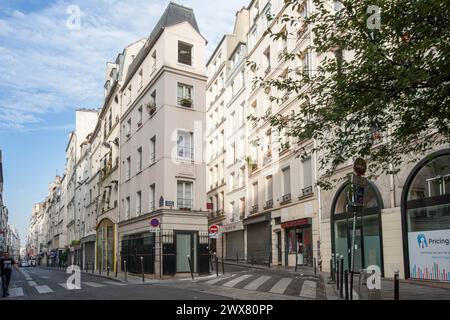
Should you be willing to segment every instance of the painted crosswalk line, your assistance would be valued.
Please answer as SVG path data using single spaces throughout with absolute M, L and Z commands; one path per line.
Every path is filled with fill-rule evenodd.
M 35 286 L 38 284 L 34 281 L 28 281 L 28 285 L 31 286 Z
M 242 275 L 242 276 L 235 278 L 223 284 L 222 286 L 229 287 L 233 287 L 239 283 L 252 276 L 253 275 Z
M 42 294 L 54 292 L 51 288 L 46 285 L 42 285 L 38 286 L 34 286 L 40 295 L 41 294 Z
M 73 284 L 71 289 L 69 289 L 66 282 L 64 283 L 63 283 L 58 284 L 64 288 L 64 289 L 69 290 L 79 290 L 82 288 L 78 287 L 74 287 L 76 286 Z
M 105 285 L 103 284 L 98 283 L 94 282 L 83 282 L 82 285 L 85 285 L 97 288 L 100 287 L 105 287 Z
M 309 298 L 314 299 L 316 298 L 316 282 L 308 280 L 305 280 L 303 283 L 302 288 L 300 294 L 301 297 Z
M 244 287 L 244 289 L 251 290 L 256 290 L 263 284 L 272 277 L 269 276 L 261 276 L 259 277 Z
M 127 284 L 115 281 L 105 281 L 102 283 L 109 285 L 124 286 Z
M 233 278 L 230 276 L 228 277 L 224 277 L 226 278 L 220 277 L 218 277 L 212 280 L 209 280 L 203 283 L 207 284 L 211 284 L 211 285 L 223 280 L 226 279 Z
M 13 288 L 10 288 L 9 291 L 9 298 L 19 297 L 24 295 L 23 290 L 21 287 L 17 287 Z
M 274 293 L 283 294 L 286 289 L 293 279 L 289 278 L 281 278 L 269 291 L 269 292 Z

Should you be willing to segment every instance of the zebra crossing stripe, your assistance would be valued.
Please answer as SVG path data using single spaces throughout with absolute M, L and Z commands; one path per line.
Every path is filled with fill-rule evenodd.
M 269 292 L 274 293 L 283 294 L 286 289 L 288 286 L 292 281 L 292 279 L 290 278 L 282 278 L 273 286 Z
M 102 283 L 110 285 L 123 286 L 127 284 L 115 281 L 105 281 Z
M 272 277 L 268 276 L 260 276 L 260 277 L 250 283 L 244 287 L 244 289 L 251 290 L 256 290 L 264 283 Z
M 253 275 L 243 275 L 239 277 L 238 277 L 223 284 L 222 286 L 229 287 L 233 287 L 244 280 L 252 276 Z
M 203 283 L 207 284 L 214 284 L 225 279 L 231 278 L 231 276 L 223 278 L 222 277 L 218 277 L 212 280 L 209 280 Z
M 42 294 L 54 292 L 51 288 L 46 285 L 42 285 L 38 286 L 34 286 L 40 295 L 41 294 Z
M 9 291 L 10 295 L 9 296 L 10 298 L 19 297 L 24 295 L 23 290 L 21 287 L 18 287 L 14 288 L 10 288 Z
M 83 282 L 82 284 L 97 288 L 100 287 L 105 287 L 105 285 L 99 283 L 91 282 Z
M 316 298 L 316 282 L 308 280 L 305 280 L 303 283 L 302 288 L 300 294 L 301 297 L 309 298 L 314 299 Z
M 34 281 L 28 281 L 29 286 L 35 286 L 38 284 Z

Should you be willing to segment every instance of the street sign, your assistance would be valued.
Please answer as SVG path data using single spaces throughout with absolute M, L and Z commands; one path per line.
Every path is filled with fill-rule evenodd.
M 150 222 L 150 226 L 149 231 L 152 232 L 159 232 L 160 230 L 160 223 L 158 218 L 152 218 Z
M 174 206 L 174 201 L 165 201 L 165 206 L 172 207 Z
M 354 173 L 359 176 L 363 176 L 365 174 L 367 167 L 366 161 L 362 158 L 359 158 L 355 159 L 353 166 Z
M 209 228 L 209 237 L 212 238 L 219 238 L 219 226 L 217 225 L 211 225 Z

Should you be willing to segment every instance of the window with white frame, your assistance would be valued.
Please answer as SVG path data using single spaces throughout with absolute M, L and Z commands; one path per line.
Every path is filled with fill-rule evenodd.
M 152 60 L 151 58 L 152 68 L 151 66 L 153 72 L 156 68 L 156 60 L 157 56 L 156 51 L 157 50 L 153 51 L 152 56 L 151 54 Z
M 287 195 L 291 193 L 291 188 L 290 171 L 290 167 L 287 167 L 282 169 L 283 187 L 283 195 Z
M 137 150 L 137 172 L 141 172 L 142 170 L 142 147 L 139 147 Z
M 127 121 L 126 126 L 126 135 L 128 138 L 131 134 L 131 119 L 130 117 Z
M 180 158 L 193 159 L 193 133 L 188 131 L 178 130 L 177 141 L 177 156 Z
M 312 185 L 312 165 L 311 158 L 310 156 L 305 159 L 304 159 L 302 163 L 303 171 L 303 188 L 311 187 Z
M 143 117 L 143 106 L 140 106 L 138 109 L 138 125 L 139 127 L 142 123 Z
M 143 69 L 141 69 L 138 74 L 138 83 L 139 89 L 141 89 L 143 85 Z
M 258 205 L 258 182 L 254 182 L 252 186 L 252 192 L 253 206 Z
M 131 157 L 128 157 L 126 160 L 126 179 L 130 179 L 131 173 Z
M 155 190 L 155 184 L 153 184 L 150 186 L 149 195 L 149 211 L 151 212 L 155 211 L 156 205 L 155 201 L 156 197 Z
M 270 175 L 266 177 L 266 201 L 269 201 L 273 199 L 273 179 L 272 175 Z
M 177 90 L 177 104 L 184 107 L 188 108 L 192 108 L 193 102 L 193 86 L 187 85 L 182 83 L 178 83 Z
M 140 216 L 141 214 L 141 204 L 142 196 L 141 191 L 138 191 L 136 194 L 136 216 Z
M 189 181 L 183 181 L 179 180 L 178 182 L 177 180 L 177 207 L 180 209 L 192 209 L 193 205 L 193 182 Z
M 150 141 L 150 162 L 151 164 L 155 162 L 156 160 L 156 136 L 153 136 Z
M 193 45 L 180 41 L 178 41 L 178 62 L 186 65 L 190 65 L 191 66 L 193 64 L 193 60 L 192 55 Z
M 129 219 L 130 217 L 130 197 L 127 197 L 126 200 L 125 205 L 125 209 L 126 219 Z

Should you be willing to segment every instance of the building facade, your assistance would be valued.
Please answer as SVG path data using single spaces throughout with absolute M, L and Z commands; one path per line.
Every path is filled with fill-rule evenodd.
M 2 152 L 0 149 L 0 252 L 4 252 L 6 250 L 7 236 L 8 214 L 8 210 L 5 204 L 4 205 L 3 192 L 3 186 L 4 182 L 3 177 L 3 167 Z

